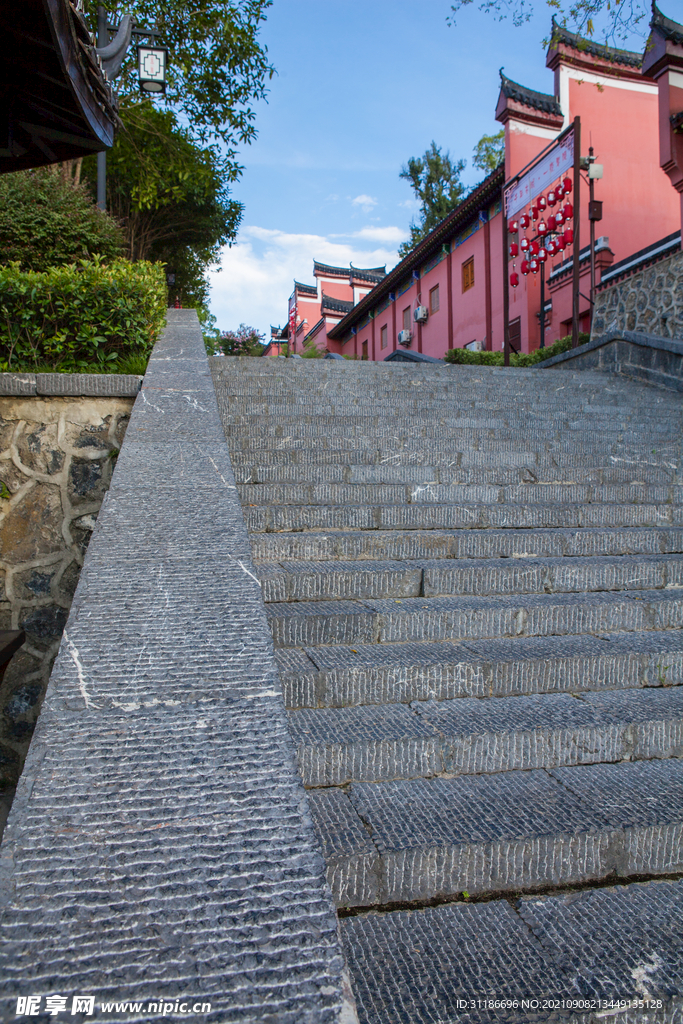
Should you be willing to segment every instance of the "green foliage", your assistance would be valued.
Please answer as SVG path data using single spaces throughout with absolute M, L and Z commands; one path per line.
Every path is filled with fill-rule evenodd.
M 67 264 L 97 256 L 109 259 L 121 254 L 124 242 L 122 232 L 114 219 L 96 208 L 87 187 L 75 184 L 69 174 L 57 166 L 1 175 L 0 180 L 0 262 L 4 265 L 17 261 L 25 270 L 44 271 L 51 266 Z
M 106 5 L 110 21 L 116 25 L 123 13 L 130 13 L 139 26 L 158 26 L 161 43 L 169 49 L 167 73 L 168 84 L 165 100 L 168 107 L 181 111 L 186 117 L 196 138 L 203 143 L 212 138 L 222 141 L 233 164 L 237 146 L 251 142 L 255 136 L 253 102 L 266 96 L 265 81 L 275 73 L 268 61 L 266 49 L 259 46 L 258 33 L 272 0 L 110 0 Z M 120 95 L 138 93 L 135 48 L 132 47 L 123 66 L 121 78 L 117 79 L 116 86 Z M 85 0 L 85 9 L 92 31 L 96 30 L 97 0 Z
M 433 141 L 421 158 L 411 157 L 400 173 L 400 178 L 408 181 L 416 197 L 420 201 L 419 220 L 417 224 L 411 224 L 411 238 L 399 247 L 399 255 L 402 259 L 461 202 L 466 193 L 466 188 L 460 180 L 460 176 L 466 165 L 466 160 L 452 161 L 448 152 L 442 154 L 441 149 Z
M 126 99 L 122 103 L 120 111 L 124 125 L 107 157 L 107 207 L 122 225 L 125 233 L 127 253 L 132 260 L 144 259 L 164 262 L 176 279 L 169 287 L 169 304 L 179 295 L 184 307 L 200 308 L 208 303 L 207 268 L 218 260 L 221 246 L 230 243 L 235 236 L 242 214 L 242 205 L 229 197 L 229 187 L 235 176 L 234 169 L 216 147 L 200 147 L 180 124 L 174 111 L 158 110 L 149 100 Z M 93 183 L 96 179 L 96 159 L 92 157 L 84 161 L 84 173 Z
M 530 353 L 511 353 L 510 360 L 510 365 L 518 367 L 526 367 L 531 366 L 571 349 L 573 341 L 569 335 L 555 341 L 553 344 L 542 349 L 537 349 Z M 504 365 L 504 355 L 502 351 L 495 351 L 473 352 L 466 349 L 451 349 L 446 354 L 444 358 L 447 363 L 456 364 L 499 366 Z M 591 335 L 582 332 L 578 335 L 580 345 L 587 343 Z
M 505 153 L 505 130 L 503 129 L 493 135 L 483 135 L 474 148 L 472 164 L 479 169 L 485 171 L 487 175 L 496 169 L 503 160 Z
M 311 339 L 308 343 L 304 342 L 303 349 L 301 353 L 302 358 L 307 359 L 316 359 L 323 358 L 326 354 L 327 349 L 320 349 L 316 344 L 314 339 Z
M 221 333 L 219 343 L 220 349 L 225 355 L 232 356 L 244 355 L 249 356 L 262 356 L 265 339 L 265 335 L 259 332 L 254 328 L 241 323 L 237 331 L 226 331 Z
M 105 265 L 98 259 L 68 266 L 55 267 L 43 272 L 22 271 L 16 263 L 0 269 L 0 370 L 48 370 L 71 372 L 118 372 L 120 363 L 132 356 L 147 358 L 165 321 L 166 309 L 166 288 L 162 266 L 142 262 L 134 264 L 119 258 Z

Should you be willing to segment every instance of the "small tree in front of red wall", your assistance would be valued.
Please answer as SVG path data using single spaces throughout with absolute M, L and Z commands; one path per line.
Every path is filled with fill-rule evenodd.
M 224 355 L 233 356 L 243 355 L 250 356 L 262 356 L 265 339 L 265 334 L 258 333 L 257 329 L 241 323 L 237 331 L 229 331 L 221 332 L 218 341 L 219 346 Z

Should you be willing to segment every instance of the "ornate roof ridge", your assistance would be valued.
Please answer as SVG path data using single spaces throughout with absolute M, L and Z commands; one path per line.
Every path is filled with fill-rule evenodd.
M 664 16 L 657 6 L 655 0 L 652 1 L 652 18 L 649 26 L 654 30 L 658 31 L 664 38 L 674 43 L 679 45 L 683 44 L 683 25 L 680 24 Z
M 501 80 L 501 88 L 505 96 L 534 109 L 561 116 L 562 112 L 559 102 L 554 95 L 541 93 L 513 81 L 503 74 L 503 67 L 499 72 Z
M 337 267 L 324 264 L 314 260 L 314 272 L 317 270 L 339 276 L 349 277 L 351 273 L 358 274 L 366 274 L 379 276 L 383 277 L 386 276 L 386 266 L 374 268 L 356 268 L 351 264 L 347 267 Z
M 326 309 L 336 312 L 346 313 L 351 311 L 354 307 L 354 303 L 351 301 L 344 300 L 329 296 L 324 293 L 322 295 L 321 310 Z
M 317 296 L 317 285 L 311 285 L 300 282 L 295 279 L 294 282 L 295 288 L 298 288 L 312 292 L 315 292 Z
M 552 21 L 551 46 L 555 45 L 560 42 L 582 52 L 605 59 L 611 63 L 626 65 L 632 67 L 640 68 L 643 60 L 642 54 L 632 51 L 624 50 L 595 42 L 570 31 L 566 27 L 557 23 L 553 14 Z

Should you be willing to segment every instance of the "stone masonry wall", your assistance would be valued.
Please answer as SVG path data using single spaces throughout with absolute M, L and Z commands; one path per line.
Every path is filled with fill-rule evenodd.
M 14 656 L 0 685 L 0 791 L 11 791 L 21 771 L 74 594 L 88 543 L 121 446 L 133 401 L 132 397 L 103 397 L 38 395 L 34 378 L 0 375 L 0 392 L 17 389 L 17 381 L 31 386 L 20 388 L 30 394 L 0 396 L 0 629 L 25 629 L 26 643 Z M 73 392 L 88 390 L 64 375 L 60 389 Z M 140 386 L 138 381 L 123 386 L 129 390 Z M 59 389 L 59 380 L 50 390 Z
M 683 339 L 683 253 L 679 252 L 645 269 L 605 286 L 597 291 L 592 328 L 592 338 L 614 331 L 644 332 L 666 338 Z

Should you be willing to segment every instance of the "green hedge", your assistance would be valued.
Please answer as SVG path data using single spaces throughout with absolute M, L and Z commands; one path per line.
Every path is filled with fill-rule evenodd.
M 17 263 L 0 268 L 0 371 L 121 372 L 136 363 L 143 366 L 164 324 L 167 305 L 166 281 L 162 265 L 118 259 L 106 264 L 97 259 L 53 268 L 44 272 L 22 271 Z
M 569 335 L 542 349 L 538 349 L 530 353 L 511 354 L 509 365 L 519 367 L 527 367 L 538 363 L 571 349 L 571 336 Z M 465 349 L 450 349 L 444 357 L 447 363 L 458 364 L 500 366 L 504 365 L 504 356 L 502 351 L 490 352 L 472 352 Z M 586 344 L 589 340 L 589 334 L 581 332 L 579 336 L 579 344 Z

